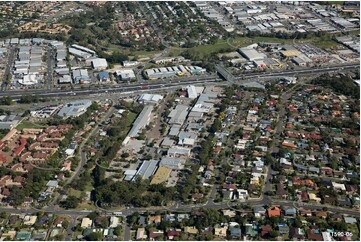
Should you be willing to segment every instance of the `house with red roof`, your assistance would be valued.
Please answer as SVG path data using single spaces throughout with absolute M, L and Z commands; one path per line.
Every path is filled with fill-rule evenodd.
M 280 217 L 281 213 L 281 209 L 277 207 L 273 207 L 268 209 L 267 210 L 268 217 Z
M 14 157 L 16 157 L 20 155 L 21 153 L 25 148 L 25 146 L 27 142 L 27 140 L 23 138 L 21 138 L 20 141 L 20 146 L 14 149 L 13 154 Z

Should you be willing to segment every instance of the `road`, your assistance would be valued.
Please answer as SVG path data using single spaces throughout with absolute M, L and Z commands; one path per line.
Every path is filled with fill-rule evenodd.
M 165 81 L 156 81 L 149 83 L 145 83 L 125 85 L 121 86 L 119 85 L 115 86 L 91 87 L 88 89 L 61 90 L 53 90 L 50 92 L 44 92 L 44 90 L 30 90 L 32 89 L 24 90 L 20 90 L 12 91 L 14 90 L 9 90 L 5 92 L 0 92 L 0 96 L 10 96 L 14 98 L 19 98 L 23 95 L 38 95 L 44 97 L 59 97 L 81 95 L 87 95 L 105 93 L 125 93 L 137 91 L 156 90 L 165 90 L 170 87 L 180 87 L 186 85 L 207 83 L 210 82 L 216 82 L 221 79 L 217 79 L 216 75 L 209 75 L 202 77 L 195 77 L 190 79 L 185 78 L 181 78 L 171 81 L 173 82 Z
M 86 152 L 84 149 L 85 144 L 86 144 L 90 137 L 91 137 L 97 133 L 98 133 L 99 129 L 99 124 L 108 119 L 113 113 L 115 109 L 114 107 L 110 107 L 106 114 L 105 115 L 96 125 L 88 135 L 82 142 L 79 147 L 79 155 L 81 159 L 81 161 L 76 170 L 71 177 L 67 180 L 65 185 L 63 186 L 65 187 L 70 184 L 79 177 L 80 173 L 82 172 L 83 168 L 87 161 L 86 156 Z M 50 205 L 50 206 L 54 206 L 55 204 L 58 200 L 60 196 L 60 194 L 59 193 L 52 201 Z
M 47 89 L 50 90 L 52 89 L 53 81 L 53 76 L 54 60 L 53 51 L 52 47 L 48 46 L 47 53 Z
M 281 104 L 280 102 L 281 109 L 277 118 L 277 120 L 274 132 L 275 134 L 273 142 L 270 148 L 272 154 L 278 153 L 279 149 L 279 144 L 280 134 L 283 132 L 284 128 L 284 123 L 283 123 L 286 112 L 285 105 L 287 101 L 291 96 L 292 98 L 293 91 L 298 88 L 301 84 L 297 84 L 287 91 L 281 95 Z M 269 204 L 271 200 L 271 198 L 267 196 L 270 190 L 271 192 L 272 186 L 271 182 L 270 180 L 272 172 L 273 172 L 271 164 L 268 164 L 267 169 L 267 171 L 265 179 L 265 184 L 262 199 L 262 204 Z
M 11 70 L 12 67 L 14 62 L 15 49 L 16 48 L 11 46 L 9 50 L 10 50 L 10 53 L 9 53 L 6 66 L 3 78 L 3 81 L 1 85 L 1 92 L 5 91 L 6 89 L 7 83 L 6 85 L 8 75 L 10 74 Z
M 220 81 L 215 75 L 209 75 L 209 76 L 189 78 L 180 78 L 169 80 L 163 80 L 145 83 L 117 86 L 106 86 L 98 88 L 94 86 L 87 89 L 63 90 L 53 90 L 50 92 L 44 92 L 44 90 L 17 90 L 15 91 L 9 90 L 5 92 L 0 92 L 0 96 L 10 96 L 16 99 L 26 94 L 32 94 L 47 97 L 61 97 L 75 95 L 88 95 L 111 92 L 112 93 L 129 93 L 137 91 L 156 90 L 165 90 L 172 87 L 182 87 L 188 85 L 203 84 Z M 301 70 L 289 71 L 266 73 L 251 73 L 242 75 L 236 78 L 238 83 L 243 83 L 254 80 L 254 78 L 270 77 L 287 76 L 299 74 L 321 73 L 324 72 L 338 71 L 341 69 L 355 69 L 360 67 L 357 65 L 351 65 L 349 64 L 344 66 L 340 66 L 316 68 L 310 68 Z

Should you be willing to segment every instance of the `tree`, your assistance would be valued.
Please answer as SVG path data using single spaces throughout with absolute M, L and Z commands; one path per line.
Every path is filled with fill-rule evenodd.
M 84 238 L 88 241 L 101 241 L 102 239 L 102 235 L 101 233 L 93 232 L 89 234 Z
M 14 103 L 12 98 L 10 96 L 6 96 L 1 98 L 0 99 L 0 105 L 5 105 L 9 106 L 13 104 Z
M 273 230 L 269 232 L 269 236 L 272 238 L 276 238 L 279 234 L 278 231 Z
M 68 208 L 66 209 L 72 208 L 76 208 L 79 204 L 81 201 L 81 199 L 76 197 L 76 196 L 71 195 L 67 197 L 66 200 L 61 202 L 61 207 Z
M 25 200 L 25 195 L 23 191 L 19 188 L 18 187 L 14 187 L 11 192 L 9 196 L 10 204 L 14 206 L 18 206 L 22 204 Z
M 119 236 L 121 235 L 121 227 L 119 226 L 113 229 L 115 230 L 113 231 L 114 235 Z
M 62 227 L 66 229 L 69 227 L 70 223 L 68 220 L 64 220 L 62 223 Z
M 5 212 L 1 212 L 0 214 L 0 218 L 6 218 L 7 217 L 7 213 Z

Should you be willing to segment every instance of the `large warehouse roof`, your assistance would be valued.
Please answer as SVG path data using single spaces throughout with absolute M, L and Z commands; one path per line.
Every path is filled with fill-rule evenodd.
M 265 58 L 266 57 L 265 54 L 261 53 L 260 53 L 254 49 L 249 47 L 243 47 L 245 48 L 240 48 L 239 50 L 242 55 L 250 61 L 259 60 L 261 60 Z
M 153 106 L 149 105 L 150 106 L 145 106 L 142 111 L 137 118 L 133 124 L 133 126 L 128 135 L 130 137 L 134 137 L 138 136 L 139 131 L 145 127 L 148 123 L 149 122 L 151 113 L 153 109 Z

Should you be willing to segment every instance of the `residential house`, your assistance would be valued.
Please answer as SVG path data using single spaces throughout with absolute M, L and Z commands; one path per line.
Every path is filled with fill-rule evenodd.
M 256 229 L 256 228 L 257 227 L 252 224 L 245 224 L 245 234 L 250 236 L 253 237 L 257 236 L 258 232 Z
M 314 193 L 309 193 L 308 196 L 309 194 L 309 199 L 310 201 L 314 201 L 320 203 L 321 202 L 321 198 L 317 197 L 318 196 Z
M 25 216 L 23 221 L 24 223 L 24 225 L 30 226 L 34 225 L 37 219 L 37 216 L 27 216 L 29 215 Z
M 151 224 L 156 223 L 156 224 L 161 222 L 161 215 L 153 215 L 155 216 L 150 215 L 149 217 L 148 215 L 148 224 Z
M 230 236 L 234 239 L 240 239 L 242 234 L 241 229 L 239 228 L 234 227 L 230 229 Z
M 344 217 L 344 219 L 345 223 L 350 224 L 357 224 L 357 219 L 352 217 Z
M 278 226 L 279 232 L 282 236 L 284 234 L 289 234 L 289 228 L 286 224 L 282 223 L 279 223 Z
M 290 229 L 289 236 L 291 240 L 304 240 L 304 233 L 302 229 L 295 227 L 294 227 Z
M 277 184 L 276 185 L 276 196 L 283 199 L 286 199 L 288 194 L 283 187 L 283 185 L 279 183 Z
M 85 229 L 86 228 L 87 228 L 91 227 L 93 222 L 92 221 L 92 220 L 86 217 L 84 218 L 83 218 L 81 223 L 81 227 Z
M 190 234 L 195 234 L 193 235 L 198 234 L 198 229 L 194 228 L 196 227 L 191 227 L 188 226 L 184 227 L 184 232 Z
M 293 216 L 294 217 L 297 213 L 296 209 L 294 207 L 290 207 L 286 209 L 285 209 L 284 213 L 285 211 L 285 216 Z
M 168 240 L 173 240 L 175 237 L 179 237 L 181 235 L 182 231 L 181 229 L 170 229 L 167 233 Z
M 233 210 L 228 209 L 226 210 L 222 210 L 224 216 L 227 216 L 231 218 L 236 216 L 236 212 Z
M 267 209 L 268 218 L 269 217 L 279 217 L 281 214 L 281 209 L 277 207 L 275 207 Z
M 219 227 L 219 225 L 217 228 L 217 225 L 214 229 L 214 235 L 217 236 L 222 237 L 226 237 L 227 235 L 228 227 L 226 226 Z
M 312 215 L 312 211 L 308 209 L 304 208 L 300 207 L 302 208 L 299 208 L 299 212 L 300 216 L 304 216 L 311 217 Z
M 316 217 L 324 219 L 326 219 L 328 214 L 327 213 L 326 211 L 320 211 L 315 213 Z
M 152 241 L 158 238 L 163 238 L 164 236 L 164 232 L 161 230 L 152 230 L 154 229 L 150 230 L 149 235 L 149 239 Z
M 266 212 L 266 209 L 263 207 L 255 207 L 253 210 L 254 214 L 256 218 L 260 218 L 264 216 L 265 216 Z
M 145 229 L 146 228 L 138 228 L 137 231 L 136 236 L 136 240 L 140 240 L 145 239 L 143 240 L 147 239 L 147 235 Z
M 269 233 L 269 232 L 273 231 L 272 227 L 269 225 L 265 225 L 261 226 L 261 235 L 262 237 L 266 237 Z
M 309 240 L 316 241 L 322 241 L 323 239 L 322 235 L 319 230 L 320 229 L 307 229 L 306 231 L 307 237 Z

